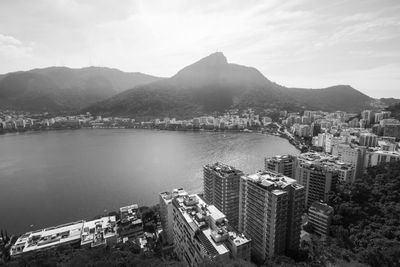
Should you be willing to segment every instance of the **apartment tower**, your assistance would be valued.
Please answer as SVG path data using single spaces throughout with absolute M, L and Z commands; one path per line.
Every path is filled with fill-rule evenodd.
M 339 170 L 342 166 L 333 165 L 329 162 L 325 161 L 318 153 L 305 153 L 297 156 L 295 166 L 296 170 L 295 173 L 297 182 L 305 187 L 305 202 L 306 208 L 309 208 L 313 202 L 318 201 L 326 201 L 329 193 L 335 185 L 339 178 L 340 174 Z
M 299 248 L 301 220 L 301 216 L 304 208 L 304 187 L 298 183 L 293 179 L 278 173 L 266 170 L 268 171 L 258 172 L 252 175 L 242 176 L 240 182 L 240 198 L 239 231 L 252 239 L 252 256 L 257 260 L 262 262 L 269 258 L 279 254 L 289 253 L 295 251 Z
M 217 163 L 204 166 L 203 170 L 204 172 L 204 200 L 209 204 L 215 205 L 221 212 L 225 214 L 230 223 L 231 227 L 238 229 L 239 203 L 239 190 L 240 178 L 243 174 L 243 172 L 227 165 L 217 162 Z
M 288 177 L 293 178 L 295 157 L 290 155 L 284 155 L 282 156 L 278 155 L 273 157 L 265 158 L 264 162 L 265 166 L 265 170 L 268 170 L 283 174 L 284 175 Z

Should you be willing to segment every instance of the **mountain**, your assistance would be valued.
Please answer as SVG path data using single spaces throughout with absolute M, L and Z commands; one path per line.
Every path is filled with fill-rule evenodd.
M 94 103 L 108 98 L 127 89 L 140 85 L 159 80 L 160 78 L 140 73 L 127 73 L 114 69 L 99 67 L 91 67 L 79 69 L 74 69 L 63 67 L 50 67 L 42 69 L 36 69 L 24 72 L 15 72 L 0 76 L 0 107 L 10 109 L 30 111 L 76 111 Z
M 317 109 L 329 111 L 344 110 L 342 111 L 356 112 L 368 107 L 373 99 L 348 85 L 337 85 L 321 89 L 313 89 L 291 88 L 282 88 L 282 92 L 289 98 L 291 102 L 296 103 L 307 108 Z
M 388 106 L 392 106 L 396 104 L 400 103 L 400 99 L 392 98 L 380 98 L 379 101 L 384 105 Z
M 270 81 L 260 72 L 255 68 L 229 63 L 222 53 L 216 52 L 184 68 L 170 78 L 139 86 L 116 95 L 108 99 L 95 104 L 84 110 L 106 115 L 127 115 L 150 118 L 167 116 L 180 117 L 189 117 L 216 111 L 221 111 L 231 108 L 246 108 L 250 107 L 257 108 L 281 107 L 332 110 L 357 111 L 368 106 L 371 98 L 347 85 L 340 85 L 322 89 L 309 89 L 287 88 Z

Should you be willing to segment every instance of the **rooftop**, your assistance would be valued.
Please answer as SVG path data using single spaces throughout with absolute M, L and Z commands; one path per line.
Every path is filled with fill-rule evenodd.
M 400 152 L 398 151 L 391 151 L 381 150 L 377 150 L 373 152 L 379 154 L 380 154 L 388 156 L 393 156 L 400 157 Z
M 187 195 L 187 192 L 182 188 L 178 188 L 180 189 L 173 189 L 172 192 L 168 192 L 168 191 L 160 193 L 161 198 L 165 201 L 168 202 L 170 202 L 171 201 L 173 197 Z
M 330 206 L 328 204 L 317 201 L 313 202 L 309 209 L 310 211 L 314 211 L 325 214 L 325 215 L 329 215 L 333 213 L 334 211 L 334 209 Z
M 84 220 L 38 230 L 26 233 L 18 238 L 16 242 L 12 247 L 11 252 L 11 256 L 23 253 L 34 251 L 77 242 L 81 242 L 81 244 L 93 243 L 104 244 L 97 241 L 102 241 L 106 238 L 116 234 L 115 224 L 116 220 L 116 216 L 102 217 L 101 219 L 85 222 Z
M 137 210 L 138 209 L 138 205 L 137 204 L 133 204 L 128 206 L 122 207 L 120 208 L 120 212 L 129 212 L 133 210 Z
M 207 166 L 204 167 L 212 170 L 216 172 L 222 177 L 228 177 L 232 175 L 241 175 L 244 173 L 232 166 L 227 165 L 219 162 L 215 162 L 217 163 L 205 165 Z
M 341 161 L 340 161 L 338 157 L 333 156 L 329 154 L 314 152 L 306 152 L 308 153 L 303 153 L 298 156 L 298 160 L 299 160 L 301 165 L 310 165 L 322 167 L 325 167 L 329 169 L 344 170 L 350 170 L 353 168 L 351 164 Z
M 194 236 L 211 256 L 222 255 L 230 252 L 226 244 L 226 243 L 230 237 L 230 233 L 228 230 L 228 221 L 223 213 L 217 209 L 214 205 L 207 205 L 198 195 L 194 194 L 194 195 L 179 196 L 173 199 L 173 203 L 175 206 L 181 213 L 186 222 L 192 230 Z M 239 235 L 232 233 L 235 239 L 239 241 L 234 243 L 238 245 L 251 241 L 244 237 L 244 235 Z
M 122 223 L 123 223 L 136 220 L 137 218 L 138 220 L 138 206 L 137 204 L 133 204 L 128 206 L 122 207 L 120 209 L 120 219 Z
M 235 232 L 229 232 L 229 239 L 231 243 L 235 244 L 237 247 L 242 245 L 245 244 L 249 243 L 252 240 L 250 240 L 243 235 L 245 234 L 238 234 Z
M 84 221 L 77 221 L 57 226 L 26 233 L 17 239 L 11 250 L 11 255 L 15 255 L 40 249 L 43 249 L 51 247 L 74 242 L 79 241 L 81 237 L 81 233 Z
M 299 187 L 303 187 L 297 183 L 295 179 L 290 178 L 279 173 L 268 170 L 264 170 L 266 171 L 260 171 L 254 174 L 245 176 L 248 180 L 250 180 L 271 191 L 275 194 L 279 195 L 285 193 L 284 189 L 288 186 Z
M 277 155 L 272 157 L 266 158 L 266 159 L 270 161 L 275 162 L 288 161 L 293 159 L 294 157 L 290 155 Z
M 112 236 L 116 236 L 116 216 L 111 216 L 109 217 L 104 217 L 97 220 L 94 220 L 84 223 L 81 238 L 81 245 L 91 243 L 92 248 L 99 245 L 105 244 L 105 239 Z

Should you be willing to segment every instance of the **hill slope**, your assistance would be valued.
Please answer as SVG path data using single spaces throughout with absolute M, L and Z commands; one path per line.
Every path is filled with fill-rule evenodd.
M 222 111 L 232 107 L 243 108 L 251 107 L 258 108 L 293 106 L 315 109 L 332 110 L 358 111 L 367 106 L 372 99 L 349 86 L 338 85 L 324 89 L 308 89 L 286 88 L 270 81 L 254 68 L 229 63 L 223 53 L 217 52 L 196 62 L 184 68 L 171 78 L 158 81 L 128 90 L 106 100 L 98 103 L 84 110 L 107 115 L 129 115 L 148 118 L 165 116 L 188 117 L 215 111 Z
M 312 89 L 290 88 L 286 88 L 282 89 L 282 93 L 286 94 L 289 98 L 291 102 L 294 102 L 306 107 L 311 107 L 314 109 L 320 109 L 330 111 L 342 110 L 347 111 L 360 111 L 368 106 L 372 100 L 370 97 L 364 94 L 348 85 L 337 85 L 322 89 Z
M 72 111 L 81 109 L 98 101 L 101 101 L 127 89 L 143 84 L 155 81 L 161 79 L 156 77 L 140 73 L 127 73 L 114 69 L 95 67 L 91 67 L 79 69 L 72 69 L 64 67 L 51 67 L 43 69 L 36 69 L 25 72 L 15 72 L 0 76 L 0 107 L 5 108 L 29 111 Z

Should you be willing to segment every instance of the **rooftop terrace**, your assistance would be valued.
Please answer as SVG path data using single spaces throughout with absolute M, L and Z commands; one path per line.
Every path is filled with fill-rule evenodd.
M 124 223 L 138 219 L 138 205 L 136 204 L 132 204 L 134 205 L 131 205 L 123 207 L 120 208 L 120 219 L 122 223 Z
M 213 256 L 218 255 L 222 255 L 229 252 L 229 251 L 224 241 L 227 241 L 230 236 L 228 229 L 228 221 L 223 213 L 217 209 L 214 205 L 208 205 L 197 195 L 188 195 L 184 196 L 181 196 L 174 198 L 173 202 L 180 212 L 188 225 L 189 225 L 195 234 L 195 238 L 200 242 L 209 255 Z M 246 241 L 251 242 L 242 235 L 241 235 L 240 243 L 236 242 L 235 245 L 240 245 Z M 232 238 L 238 238 L 239 236 L 232 233 Z
M 218 162 L 215 163 L 206 165 L 205 168 L 208 168 L 216 172 L 221 176 L 223 177 L 227 177 L 233 174 L 240 175 L 242 175 L 242 171 L 239 170 L 232 166 L 231 166 Z
M 109 217 L 104 217 L 97 220 L 90 221 L 84 223 L 82 232 L 81 237 L 81 245 L 91 244 L 92 248 L 93 247 L 101 245 L 106 244 L 106 239 L 112 237 L 116 236 L 117 232 L 116 231 L 116 216 L 111 216 Z
M 168 201 L 172 200 L 173 197 L 187 195 L 187 192 L 182 188 L 178 188 L 180 189 L 173 189 L 172 192 L 168 192 L 168 191 L 160 193 L 160 195 L 164 201 Z
M 11 256 L 14 256 L 23 253 L 31 252 L 37 250 L 41 250 L 68 244 L 96 242 L 100 232 L 102 237 L 108 237 L 112 234 L 116 235 L 115 224 L 116 219 L 114 215 L 110 217 L 104 217 L 100 219 L 86 222 L 83 220 L 38 230 L 26 233 L 18 238 L 16 242 L 12 247 L 11 252 Z
M 330 169 L 345 170 L 349 170 L 353 168 L 351 164 L 341 161 L 340 161 L 338 157 L 333 156 L 329 154 L 313 152 L 306 152 L 308 153 L 299 154 L 298 159 L 300 161 L 300 165 L 311 165 L 315 167 L 320 167 Z
M 275 190 L 273 192 L 277 194 L 281 193 L 285 192 L 281 190 L 288 186 L 301 187 L 301 185 L 297 184 L 296 180 L 288 177 L 276 172 L 268 170 L 264 170 L 266 171 L 260 171 L 254 174 L 245 176 L 247 178 L 246 179 L 250 180 L 271 191 Z

